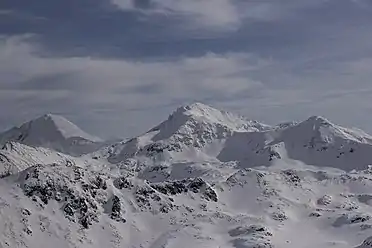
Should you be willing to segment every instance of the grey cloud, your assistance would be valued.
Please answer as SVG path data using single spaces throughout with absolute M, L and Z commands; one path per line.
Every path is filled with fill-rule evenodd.
M 134 1 L 116 0 L 120 7 L 107 0 L 76 0 L 58 1 L 40 0 L 37 4 L 20 0 L 5 0 L 0 3 L 0 33 L 8 38 L 0 39 L 0 75 L 0 110 L 2 114 L 0 125 L 8 125 L 47 111 L 64 114 L 79 124 L 99 134 L 100 127 L 109 126 L 103 135 L 128 135 L 144 131 L 163 119 L 177 105 L 193 101 L 201 101 L 245 114 L 252 118 L 272 123 L 284 120 L 305 118 L 309 115 L 322 114 L 342 124 L 357 125 L 371 131 L 371 119 L 365 113 L 370 112 L 372 53 L 372 2 L 367 0 L 286 0 L 244 1 L 240 0 L 192 1 Z
M 192 98 L 196 100 L 217 97 L 228 94 L 231 98 L 243 91 L 248 91 L 254 88 L 259 89 L 263 87 L 259 82 L 251 80 L 247 77 L 250 71 L 255 69 L 258 65 L 252 63 L 249 55 L 241 54 L 231 54 L 221 55 L 209 54 L 196 58 L 181 58 L 170 61 L 157 61 L 145 62 L 108 59 L 100 59 L 84 57 L 64 58 L 43 57 L 34 53 L 36 49 L 29 43 L 22 43 L 22 37 L 9 37 L 0 48 L 0 54 L 6 55 L 3 61 L 7 60 L 9 65 L 0 69 L 3 79 L 0 83 L 0 89 L 11 94 L 13 98 L 1 98 L 0 102 L 4 107 L 7 102 L 16 102 L 13 106 L 3 108 L 3 111 L 12 112 L 15 116 L 25 109 L 30 109 L 34 112 L 55 112 L 78 116 L 80 112 L 98 112 L 109 115 L 109 119 L 114 115 L 122 115 L 128 111 L 141 111 L 148 114 L 149 109 L 170 105 L 174 106 Z M 126 135 L 128 130 L 122 129 L 120 124 L 115 133 L 121 132 Z M 144 122 L 141 130 L 149 129 L 148 122 Z M 21 76 L 17 76 L 17 72 L 21 72 Z M 135 127 L 140 128 L 141 124 Z

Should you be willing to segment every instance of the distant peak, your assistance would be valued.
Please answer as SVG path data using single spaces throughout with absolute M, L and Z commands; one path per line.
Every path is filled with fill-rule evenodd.
M 48 119 L 59 118 L 64 118 L 65 119 L 63 116 L 49 113 L 45 114 L 41 117 Z
M 308 120 L 317 121 L 328 121 L 325 117 L 321 116 L 315 116 L 317 115 L 313 116 L 312 116 L 308 118 Z
M 178 113 L 185 113 L 199 115 L 203 115 L 209 112 L 222 112 L 210 106 L 199 102 L 195 102 L 195 103 L 190 104 L 179 107 L 175 112 Z
M 327 126 L 333 125 L 333 123 L 329 121 L 329 120 L 322 116 L 312 116 L 308 118 L 305 122 L 306 122 L 319 126 L 329 125 Z
M 199 102 L 195 102 L 195 103 L 190 104 L 179 107 L 171 116 L 173 118 L 177 118 L 181 116 L 185 117 L 185 116 L 193 118 L 202 119 L 206 121 L 208 120 L 214 122 L 219 122 L 224 121 L 227 117 L 231 117 L 240 118 L 239 116 L 220 110 L 217 109 L 205 104 Z
M 194 102 L 194 103 L 183 106 L 184 109 L 189 110 L 200 110 L 213 108 L 211 106 L 198 102 Z
M 198 128 L 202 130 L 203 126 L 208 127 L 212 126 L 223 127 L 227 129 L 235 131 L 260 130 L 265 130 L 269 128 L 269 126 L 253 121 L 249 120 L 242 116 L 231 113 L 226 111 L 220 110 L 199 102 L 196 102 L 191 104 L 182 106 L 178 108 L 170 115 L 168 119 L 149 131 L 160 131 L 160 133 L 157 137 L 163 139 L 172 135 L 183 129 L 189 131 L 194 128 Z
M 90 135 L 83 131 L 77 126 L 62 116 L 48 113 L 31 120 L 14 129 L 10 130 L 10 132 L 15 132 L 16 136 L 20 137 L 24 140 L 26 136 L 28 140 L 53 140 L 58 139 L 58 137 L 65 139 L 76 137 L 77 138 L 81 138 L 92 141 L 100 141 L 100 139 L 91 135 Z
M 30 121 L 43 121 L 41 120 L 50 121 L 61 121 L 68 122 L 72 124 L 71 122 L 64 117 L 63 116 L 49 113 L 47 114 L 45 114 Z

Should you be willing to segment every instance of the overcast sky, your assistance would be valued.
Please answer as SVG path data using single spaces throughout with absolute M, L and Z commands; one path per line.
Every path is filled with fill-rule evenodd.
M 360 127 L 372 134 L 372 0 L 40 0 L 36 1 L 14 0 L 0 0 L 0 130 L 10 127 L 46 113 L 61 114 L 87 131 L 102 137 L 130 136 L 142 133 L 167 117 L 177 106 L 198 101 L 220 108 L 237 112 L 250 118 L 271 124 L 289 120 L 301 120 L 313 115 L 322 115 L 339 124 Z

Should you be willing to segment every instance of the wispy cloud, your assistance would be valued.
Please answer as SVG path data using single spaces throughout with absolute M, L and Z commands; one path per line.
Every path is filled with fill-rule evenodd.
M 284 0 L 280 1 L 268 0 L 261 1 L 239 0 L 162 0 L 74 0 L 58 1 L 40 0 L 37 4 L 20 0 L 6 0 L 0 4 L 0 36 L 0 75 L 0 126 L 8 126 L 49 111 L 62 114 L 94 132 L 101 131 L 106 135 L 132 135 L 145 130 L 163 119 L 177 105 L 193 101 L 202 101 L 247 115 L 251 118 L 272 123 L 290 119 L 302 119 L 314 114 L 321 114 L 345 125 L 358 125 L 370 131 L 372 119 L 365 114 L 370 111 L 372 54 L 372 3 L 367 0 Z
M 181 19 L 187 20 L 189 24 L 192 24 L 192 27 L 201 26 L 212 28 L 220 28 L 227 29 L 236 28 L 240 23 L 241 17 L 236 5 L 230 0 L 216 0 L 212 1 L 206 0 L 132 0 L 112 0 L 113 3 L 125 10 L 140 11 L 143 13 L 150 15 L 163 15 L 175 17 Z
M 199 100 L 216 98 L 228 95 L 232 97 L 243 92 L 253 90 L 259 90 L 264 86 L 259 82 L 248 78 L 249 72 L 266 63 L 246 54 L 227 54 L 223 55 L 207 54 L 201 57 L 189 58 L 179 58 L 175 60 L 157 61 L 138 61 L 76 57 L 60 58 L 40 56 L 40 47 L 24 41 L 23 37 L 10 37 L 1 39 L 0 46 L 0 61 L 2 65 L 0 72 L 2 79 L 0 83 L 1 95 L 11 94 L 17 104 L 10 111 L 6 105 L 10 98 L 1 97 L 1 111 L 16 115 L 23 111 L 31 115 L 45 111 L 55 111 L 70 115 L 88 111 L 92 112 L 108 110 L 110 113 L 116 110 L 118 115 L 130 110 L 135 110 L 139 111 L 169 105 L 182 103 L 191 99 Z

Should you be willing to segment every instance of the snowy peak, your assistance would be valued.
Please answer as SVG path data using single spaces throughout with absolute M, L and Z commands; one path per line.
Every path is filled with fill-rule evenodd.
M 91 141 L 100 141 L 100 139 L 96 137 L 90 135 L 83 131 L 78 127 L 63 117 L 58 115 L 47 114 L 42 116 L 25 123 L 19 127 L 12 128 L 12 129 L 4 133 L 6 137 L 7 135 L 11 140 L 29 143 L 42 143 L 45 141 L 53 141 L 66 140 L 70 138 L 79 138 Z
M 88 140 L 93 141 L 102 141 L 98 138 L 88 134 L 62 116 L 50 114 L 46 114 L 30 122 L 25 124 L 31 129 L 31 128 L 38 132 L 38 129 L 44 129 L 43 133 L 50 131 L 51 133 L 53 132 L 60 133 L 64 139 L 67 139 L 77 137 Z M 29 130 L 32 131 L 34 130 Z
M 315 124 L 318 123 L 316 124 L 323 125 L 332 124 L 329 120 L 322 116 L 312 116 L 310 117 L 305 121 L 310 122 L 311 122 Z
M 337 167 L 347 171 L 356 168 L 363 168 L 372 163 L 372 137 L 362 131 L 350 129 L 338 126 L 321 116 L 313 116 L 300 123 L 286 123 L 271 127 L 228 112 L 218 110 L 201 103 L 195 103 L 190 105 L 180 107 L 170 115 L 168 119 L 148 132 L 129 141 L 116 144 L 108 152 L 102 151 L 103 157 L 108 157 L 110 163 L 116 163 L 133 158 L 150 158 L 157 162 L 182 161 L 203 161 L 238 162 L 241 167 L 270 166 L 277 162 L 290 160 L 300 161 L 305 164 L 326 167 Z
M 127 142 L 121 142 L 99 152 L 100 157 L 108 157 L 115 163 L 137 155 L 144 155 L 148 156 L 157 155 L 161 153 L 172 153 L 189 152 L 200 154 L 199 152 L 210 149 L 214 155 L 219 150 L 218 146 L 236 132 L 255 132 L 272 129 L 272 127 L 262 124 L 256 121 L 252 121 L 238 115 L 216 109 L 207 105 L 200 103 L 194 103 L 189 105 L 179 107 L 163 122 L 146 133 L 134 138 Z M 199 156 L 194 154 L 193 157 Z
M 221 110 L 216 109 L 210 106 L 206 105 L 202 103 L 194 103 L 189 105 L 183 106 L 177 109 L 171 116 L 175 118 L 182 116 L 186 116 L 191 119 L 198 120 L 202 122 L 218 124 L 228 127 L 233 130 L 239 131 L 240 130 L 246 130 L 250 128 L 254 129 L 258 129 L 258 130 L 267 128 L 267 125 L 261 124 L 256 121 L 249 120 L 244 117 L 228 112 Z
M 201 129 L 208 126 L 222 127 L 227 130 L 236 131 L 257 131 L 269 129 L 269 126 L 259 123 L 256 121 L 249 120 L 244 117 L 224 111 L 216 109 L 202 103 L 194 103 L 189 105 L 181 106 L 169 116 L 167 120 L 163 122 L 159 125 L 149 131 L 159 131 L 164 134 L 162 138 L 171 136 L 179 131 L 189 132 L 193 129 L 197 128 Z
M 288 131 L 296 132 L 293 135 L 307 139 L 309 135 L 315 140 L 321 141 L 325 143 L 333 143 L 338 141 L 336 140 L 346 140 L 352 142 L 364 143 L 368 143 L 372 144 L 372 137 L 362 131 L 342 127 L 334 124 L 325 118 L 320 116 L 313 116 L 293 127 L 288 129 Z
M 227 120 L 231 120 L 231 118 L 237 119 L 241 119 L 237 117 L 237 116 L 224 111 L 218 110 L 207 105 L 200 103 L 194 103 L 192 104 L 180 107 L 171 115 L 176 116 L 182 115 L 187 116 L 188 116 L 192 118 L 199 118 L 204 120 L 208 120 L 212 122 L 223 122 Z
M 51 148 L 57 151 L 75 155 L 92 151 L 87 147 L 103 142 L 98 138 L 88 134 L 62 116 L 50 114 L 46 114 L 23 124 L 19 127 L 15 127 L 1 134 L 0 135 L 0 144 L 5 144 L 6 142 L 13 141 L 19 142 L 30 146 Z

